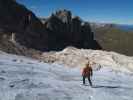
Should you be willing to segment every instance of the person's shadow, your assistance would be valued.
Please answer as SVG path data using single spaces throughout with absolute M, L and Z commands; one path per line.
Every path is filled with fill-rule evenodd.
M 118 86 L 109 86 L 97 85 L 93 85 L 92 88 L 113 88 L 111 89 L 116 88 L 122 88 L 124 87 Z
M 121 89 L 119 88 L 126 89 L 133 89 L 133 88 L 122 86 L 113 86 L 101 85 L 93 85 L 91 86 L 87 84 L 84 85 L 86 86 L 90 86 L 92 88 L 97 88 L 101 89 L 99 88 L 110 89 Z

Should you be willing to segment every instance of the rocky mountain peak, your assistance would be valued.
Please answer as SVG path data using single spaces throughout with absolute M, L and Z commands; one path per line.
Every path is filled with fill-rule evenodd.
M 74 18 L 70 10 L 61 10 L 57 11 L 50 16 L 49 18 L 45 18 L 42 23 L 40 20 L 32 11 L 28 10 L 25 6 L 18 3 L 14 0 L 0 0 L 0 30 L 1 34 L 0 37 L 2 42 L 0 44 L 0 48 L 1 48 L 5 47 L 11 43 L 17 47 L 18 47 L 18 44 L 25 47 L 34 49 L 42 51 L 61 50 L 68 46 L 73 46 L 79 48 L 86 48 L 99 49 L 100 47 L 93 37 L 93 33 L 89 25 L 82 25 L 83 21 L 78 16 Z M 9 42 L 4 42 L 7 41 Z M 4 45 L 7 44 L 6 46 Z
M 1 44 L 0 45 L 3 43 L 5 44 L 5 42 L 10 40 L 12 37 L 13 36 L 16 43 L 24 46 L 30 48 L 38 49 L 39 50 L 43 50 L 47 49 L 46 39 L 47 37 L 47 33 L 42 23 L 41 22 L 32 11 L 28 10 L 25 6 L 18 3 L 14 0 L 0 0 L 0 32 L 0 38 L 6 37 L 10 37 L 5 39 L 0 39 L 3 40 Z M 1 49 L 3 47 L 2 45 Z M 9 43 L 8 44 L 9 46 Z
M 65 10 L 60 10 L 56 11 L 55 15 L 61 20 L 62 20 L 62 22 L 66 23 L 70 23 L 72 18 L 72 16 L 71 11 L 64 9 Z

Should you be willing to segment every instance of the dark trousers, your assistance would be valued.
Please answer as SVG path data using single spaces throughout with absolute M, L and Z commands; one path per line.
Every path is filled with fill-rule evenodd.
M 84 76 L 83 76 L 83 84 L 85 84 L 85 80 L 87 77 L 90 85 L 91 87 L 92 85 L 92 83 L 89 75 L 88 77 Z

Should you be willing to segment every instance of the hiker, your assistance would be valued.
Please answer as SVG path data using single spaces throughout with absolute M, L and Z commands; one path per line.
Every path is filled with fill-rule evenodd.
M 82 74 L 83 80 L 83 84 L 85 84 L 85 80 L 87 77 L 90 85 L 91 86 L 92 86 L 91 77 L 93 74 L 92 68 L 90 63 L 88 62 L 84 68 L 83 67 Z

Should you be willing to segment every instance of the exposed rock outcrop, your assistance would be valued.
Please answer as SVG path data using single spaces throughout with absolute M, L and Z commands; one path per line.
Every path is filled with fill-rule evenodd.
M 30 11 L 22 5 L 18 4 L 15 0 L 0 0 L 0 28 L 1 32 L 0 37 L 2 37 L 6 36 L 12 38 L 13 35 L 14 40 L 18 42 L 18 43 L 27 47 L 36 49 L 43 50 L 47 49 L 47 33 L 43 25 L 37 17 Z
M 83 22 L 79 17 L 73 17 L 71 12 L 66 10 L 62 10 L 58 11 L 50 16 L 49 18 L 44 20 L 43 23 L 36 17 L 34 13 L 33 13 L 24 6 L 20 4 L 17 3 L 16 0 L 0 0 L 0 40 L 1 38 L 0 49 L 1 49 L 7 52 L 14 53 L 19 49 L 24 48 L 22 47 L 29 49 L 29 48 L 38 50 L 42 51 L 53 50 L 61 50 L 68 46 L 74 46 L 80 48 L 85 48 L 100 49 L 100 47 L 94 39 L 93 32 L 91 31 L 90 24 L 88 23 Z M 13 49 L 14 48 L 16 48 L 16 50 Z M 7 48 L 6 47 L 9 49 L 5 50 Z M 8 47 L 12 47 L 10 48 L 8 48 Z
M 91 31 L 90 24 L 86 22 L 83 22 L 78 16 L 74 17 L 73 17 L 70 11 L 64 10 L 60 10 L 50 16 L 49 18 L 45 20 L 44 26 L 46 27 L 49 32 L 48 37 L 50 37 L 49 40 L 49 48 L 57 50 L 65 48 L 67 46 L 74 46 L 80 48 L 88 48 L 97 49 L 101 49 L 100 45 L 94 40 L 93 32 Z

